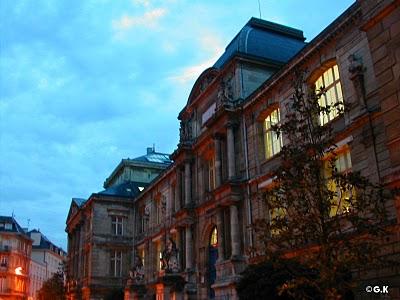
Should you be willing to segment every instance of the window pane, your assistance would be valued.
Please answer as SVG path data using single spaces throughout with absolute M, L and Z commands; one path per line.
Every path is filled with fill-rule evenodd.
M 339 79 L 340 77 L 339 78 L 338 66 L 336 65 L 334 65 L 333 69 L 334 73 L 334 77 L 335 81 Z
M 268 158 L 267 159 L 280 152 L 282 145 L 282 140 L 281 135 L 278 139 L 277 133 L 273 130 L 272 130 L 271 126 L 279 124 L 280 118 L 280 113 L 279 109 L 275 109 L 277 110 L 272 111 L 270 115 L 268 115 L 264 121 L 264 138 L 265 158 Z

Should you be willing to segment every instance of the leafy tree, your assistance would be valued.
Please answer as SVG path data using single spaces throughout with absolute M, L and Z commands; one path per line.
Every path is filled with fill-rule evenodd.
M 46 281 L 44 283 L 42 287 L 38 292 L 38 299 L 41 300 L 64 300 L 65 298 L 64 277 L 64 275 L 62 271 L 57 271 L 59 272 L 54 273 L 52 277 Z
M 241 300 L 267 299 L 276 300 L 292 300 L 296 299 L 295 297 L 285 291 L 280 291 L 277 287 L 283 286 L 300 275 L 312 279 L 319 275 L 315 270 L 308 269 L 302 266 L 297 262 L 293 260 L 282 260 L 273 262 L 269 261 L 260 263 L 255 265 L 251 265 L 246 269 L 242 275 L 242 279 L 238 284 L 236 289 Z M 322 296 L 318 290 L 305 284 L 300 285 L 296 288 L 304 295 L 311 299 L 322 299 Z
M 299 287 L 306 285 L 318 291 L 327 299 L 343 298 L 344 292 L 353 286 L 354 281 L 348 274 L 366 266 L 373 268 L 381 265 L 382 261 L 381 244 L 388 225 L 387 205 L 390 195 L 380 184 L 371 182 L 359 173 L 348 171 L 342 172 L 338 164 L 339 154 L 335 142 L 332 122 L 321 126 L 319 120 L 321 116 L 328 115 L 335 111 L 339 114 L 344 113 L 344 103 L 337 103 L 333 105 L 319 106 L 319 99 L 324 93 L 324 87 L 308 89 L 304 79 L 304 72 L 295 73 L 293 96 L 285 107 L 286 113 L 281 123 L 272 127 L 285 141 L 280 154 L 281 164 L 273 173 L 274 182 L 273 187 L 262 195 L 270 213 L 268 217 L 256 222 L 256 231 L 265 248 L 264 259 L 273 263 L 284 258 L 293 258 L 307 269 L 317 270 L 318 276 L 304 276 L 300 273 L 283 282 L 276 281 L 279 293 L 287 293 L 298 299 L 306 299 L 307 295 Z

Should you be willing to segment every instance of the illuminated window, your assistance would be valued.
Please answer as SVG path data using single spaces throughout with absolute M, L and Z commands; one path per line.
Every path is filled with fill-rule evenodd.
M 343 103 L 343 98 L 342 91 L 339 74 L 338 67 L 339 66 L 335 65 L 334 66 L 325 71 L 316 81 L 315 84 L 317 90 L 321 90 L 323 87 L 324 93 L 319 100 L 319 106 L 324 107 L 330 106 L 329 113 L 321 112 L 320 115 L 320 124 L 323 125 L 327 123 L 337 117 L 339 113 L 338 109 L 343 109 L 343 105 L 339 104 L 339 107 L 332 107 L 338 103 Z
M 344 213 L 349 211 L 350 207 L 349 199 L 353 196 L 355 192 L 354 189 L 350 189 L 342 190 L 336 183 L 332 178 L 332 170 L 328 162 L 325 162 L 324 175 L 327 179 L 327 183 L 328 189 L 334 193 L 331 207 L 330 212 L 330 216 L 335 216 L 335 215 Z M 351 161 L 350 150 L 345 151 L 338 154 L 337 155 L 335 163 L 335 167 L 339 173 L 345 173 L 351 170 L 352 166 Z
M 122 275 L 122 252 L 120 251 L 112 251 L 111 256 L 111 265 L 110 270 L 111 276 L 117 277 L 121 277 Z
M 217 247 L 218 243 L 218 234 L 217 229 L 218 228 L 214 227 L 211 233 L 210 242 L 210 246 L 215 247 Z
M 280 112 L 279 108 L 274 110 L 264 119 L 263 130 L 264 141 L 265 157 L 266 159 L 270 158 L 275 155 L 281 151 L 282 143 L 282 135 L 278 136 L 277 132 L 273 130 L 272 126 L 277 125 L 280 121 Z
M 139 251 L 139 255 L 142 261 L 142 264 L 144 267 L 145 263 L 145 253 L 144 248 L 141 248 Z
M 271 230 L 271 235 L 280 235 L 278 234 L 282 231 L 280 229 L 274 228 L 275 226 L 280 228 L 281 227 L 281 221 L 285 219 L 286 217 L 286 213 L 284 209 L 285 208 L 275 208 L 270 210 L 269 211 L 270 222 Z
M 112 234 L 117 235 L 122 235 L 123 233 L 123 217 L 117 216 L 113 216 L 111 217 L 112 221 Z

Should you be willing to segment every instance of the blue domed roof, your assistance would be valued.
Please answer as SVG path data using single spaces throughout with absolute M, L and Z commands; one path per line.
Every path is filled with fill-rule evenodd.
M 282 63 L 286 62 L 305 46 L 303 32 L 300 30 L 256 18 L 251 18 L 248 22 L 235 37 L 226 48 L 224 53 L 217 61 L 214 65 L 214 67 L 220 69 L 230 60 L 236 55 L 242 55 L 255 57 L 267 60 L 273 62 Z

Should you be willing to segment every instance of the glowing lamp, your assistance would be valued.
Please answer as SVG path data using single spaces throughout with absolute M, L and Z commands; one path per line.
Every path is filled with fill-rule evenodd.
M 18 267 L 16 268 L 15 269 L 15 274 L 18 275 L 23 275 L 22 271 L 22 267 Z

